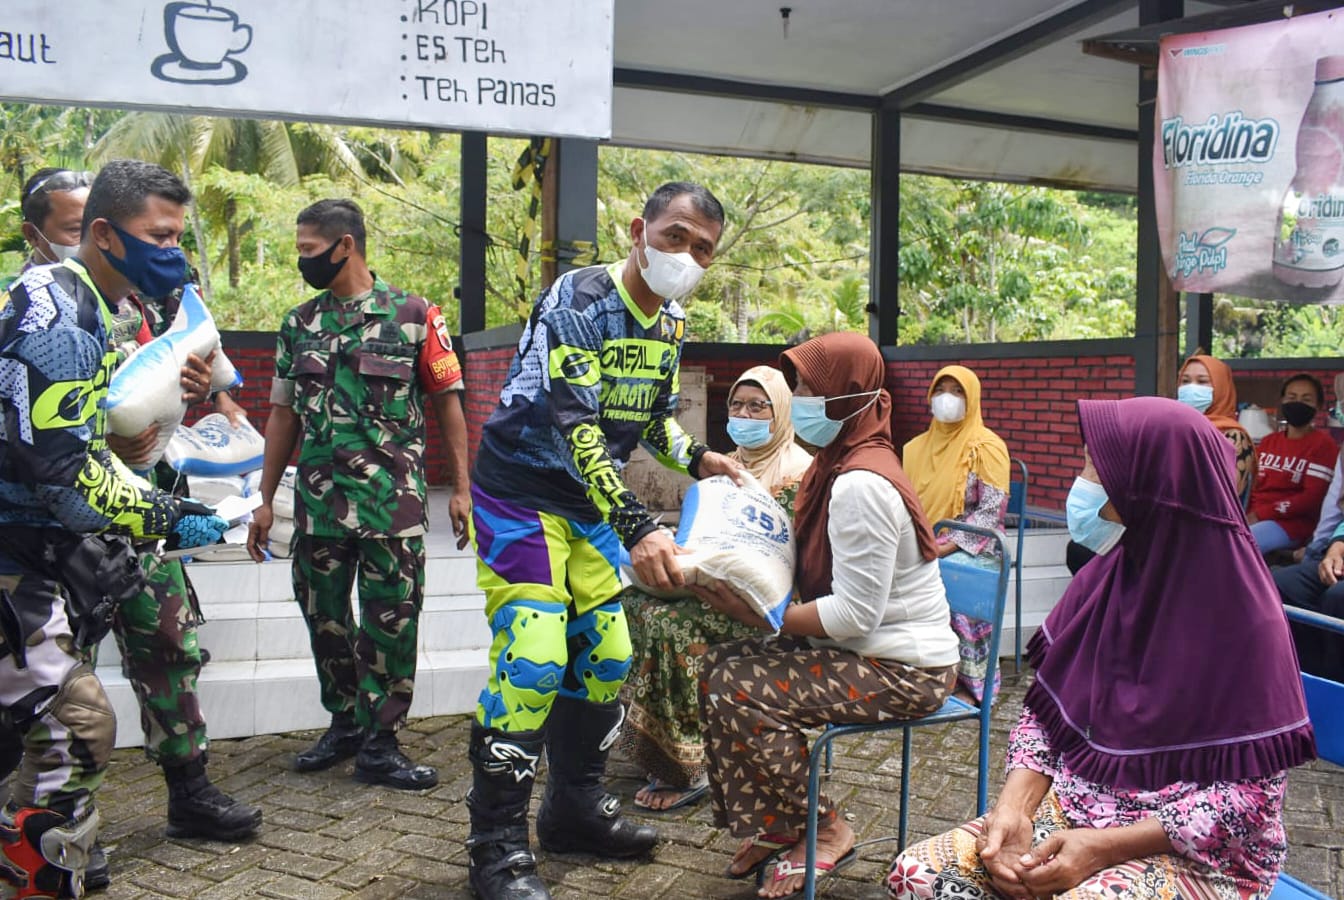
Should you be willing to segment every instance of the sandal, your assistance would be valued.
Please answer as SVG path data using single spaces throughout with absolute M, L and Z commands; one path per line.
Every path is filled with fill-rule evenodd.
M 815 863 L 818 881 L 822 877 L 836 874 L 842 869 L 855 862 L 858 858 L 856 849 L 852 848 L 834 862 L 819 860 Z M 807 867 L 805 862 L 798 863 L 786 858 L 781 858 L 774 861 L 774 871 L 772 883 L 777 883 L 792 876 L 799 875 L 806 876 Z M 779 900 L 783 897 L 790 897 L 803 892 L 805 880 L 794 892 L 774 899 Z
M 759 879 L 764 870 L 780 853 L 793 847 L 798 843 L 799 837 L 791 834 L 760 832 L 750 838 L 750 847 L 761 848 L 771 851 L 743 872 L 732 872 L 732 862 L 724 871 L 724 877 L 735 880 L 743 880 L 751 878 Z
M 659 813 L 667 812 L 695 804 L 707 795 L 709 788 L 708 780 L 682 788 L 662 783 L 655 777 L 650 777 L 649 781 L 644 790 L 654 793 L 675 793 L 679 795 L 673 803 L 662 807 L 655 807 L 646 803 L 635 797 L 633 801 L 635 806 L 648 812 Z

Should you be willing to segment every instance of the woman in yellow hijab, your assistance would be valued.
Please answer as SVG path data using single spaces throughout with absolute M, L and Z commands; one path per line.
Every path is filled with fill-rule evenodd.
M 915 488 L 930 523 L 950 519 L 991 528 L 1002 528 L 1007 506 L 1010 478 L 1009 455 L 1004 441 L 982 423 L 980 383 L 974 371 L 959 365 L 949 365 L 936 372 L 927 394 L 933 419 L 928 429 L 904 445 L 902 463 Z M 961 643 L 962 660 L 959 681 L 979 700 L 983 695 L 983 679 L 987 660 L 990 625 L 954 613 L 952 623 Z M 952 529 L 937 535 L 939 556 L 947 556 L 959 551 L 975 556 L 987 551 L 988 539 Z

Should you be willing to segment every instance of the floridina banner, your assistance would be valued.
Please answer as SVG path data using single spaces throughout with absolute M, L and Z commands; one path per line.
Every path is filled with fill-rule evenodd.
M 1255 26 L 1171 36 L 1161 40 L 1154 154 L 1156 208 L 1164 264 L 1178 291 L 1222 292 L 1249 297 L 1305 303 L 1344 303 L 1344 18 L 1343 11 L 1304 16 Z

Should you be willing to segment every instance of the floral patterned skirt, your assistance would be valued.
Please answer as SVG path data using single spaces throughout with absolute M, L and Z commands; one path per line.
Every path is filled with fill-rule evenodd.
M 696 598 L 661 600 L 632 588 L 620 594 L 631 636 L 633 664 L 621 696 L 628 709 L 617 746 L 649 775 L 670 786 L 686 787 L 705 778 L 705 755 L 698 710 L 697 691 L 705 654 L 712 645 L 759 635 L 760 630 L 733 620 Z
M 885 882 L 890 900 L 976 900 L 1004 897 L 994 888 L 978 857 L 977 838 L 983 831 L 983 817 L 911 847 L 895 859 Z M 1249 893 L 1232 878 L 1172 853 L 1136 859 L 1099 871 L 1072 889 L 1054 896 L 1059 900 L 1234 900 L 1264 897 L 1265 893 Z M 1036 813 L 1034 844 L 1057 830 L 1073 827 L 1065 818 L 1053 790 L 1047 794 Z

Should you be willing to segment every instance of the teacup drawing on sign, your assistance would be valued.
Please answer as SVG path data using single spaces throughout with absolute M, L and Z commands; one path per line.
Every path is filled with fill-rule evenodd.
M 174 83 L 223 85 L 241 82 L 247 75 L 247 67 L 232 55 L 246 51 L 252 40 L 252 27 L 240 22 L 236 12 L 206 0 L 203 2 L 170 2 L 164 8 L 164 34 L 171 52 L 157 57 L 150 68 L 156 78 Z

